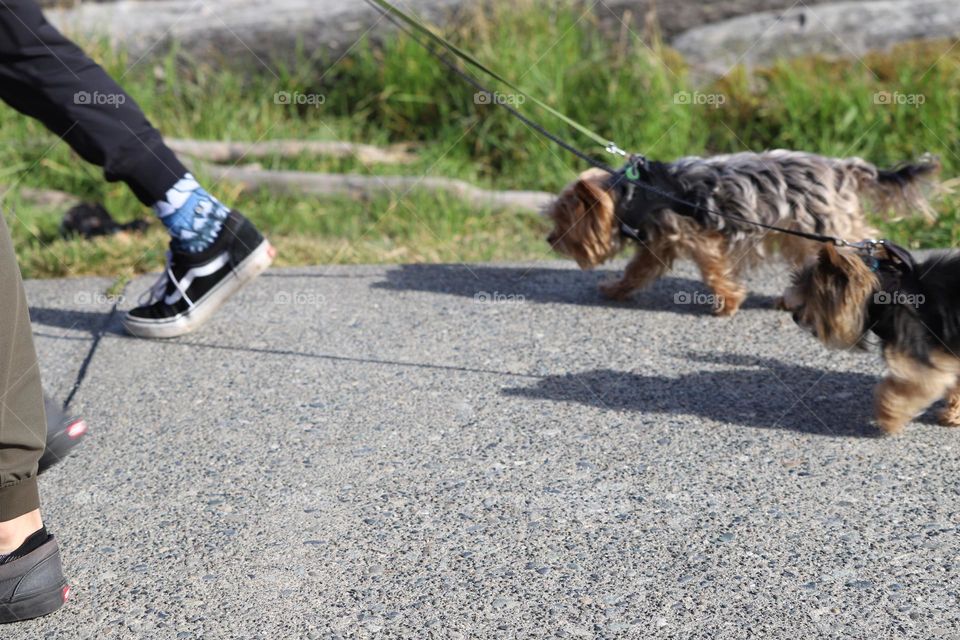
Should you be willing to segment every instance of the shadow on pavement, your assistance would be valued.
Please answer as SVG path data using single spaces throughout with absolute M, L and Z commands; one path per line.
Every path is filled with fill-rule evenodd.
M 679 294 L 708 293 L 707 287 L 701 282 L 687 278 L 663 277 L 648 290 L 636 293 L 629 301 L 613 302 L 602 297 L 597 287 L 602 281 L 619 276 L 620 271 L 608 270 L 585 272 L 579 270 L 535 267 L 506 267 L 490 265 L 433 265 L 417 264 L 400 266 L 387 272 L 385 281 L 374 283 L 372 288 L 403 291 L 418 291 L 474 298 L 482 295 L 521 296 L 527 301 L 539 303 L 552 303 L 671 312 L 687 315 L 710 315 L 710 307 L 705 304 L 678 304 L 675 297 Z M 751 295 L 742 307 L 746 309 L 773 309 L 775 300 L 772 296 Z
M 101 330 L 112 312 L 108 310 L 101 312 L 59 309 L 40 307 L 30 307 L 31 324 L 36 325 L 41 325 L 49 327 L 93 333 Z
M 415 362 L 371 359 L 279 349 L 263 349 L 172 340 L 165 344 L 182 347 L 255 353 L 266 355 L 447 370 L 454 372 L 491 374 L 537 379 L 536 385 L 503 389 L 502 393 L 509 396 L 583 404 L 612 410 L 662 414 L 691 415 L 739 426 L 782 429 L 821 435 L 852 437 L 875 437 L 879 434 L 871 424 L 872 390 L 879 378 L 875 375 L 831 371 L 770 359 L 726 354 L 692 353 L 682 354 L 684 359 L 725 368 L 718 371 L 700 371 L 675 377 L 604 369 L 543 377 L 524 373 Z M 118 318 L 109 319 L 110 313 L 36 308 L 31 309 L 32 323 L 56 328 L 127 337 Z M 924 424 L 935 424 L 935 418 L 929 412 L 916 421 Z M 448 293 L 466 296 L 465 289 L 454 289 Z M 50 335 L 51 339 L 77 339 Z M 492 269 L 511 272 L 515 269 Z
M 700 371 L 674 377 L 645 373 L 599 370 L 542 378 L 535 386 L 503 389 L 505 395 L 563 402 L 571 402 L 614 410 L 659 414 L 691 415 L 739 426 L 793 430 L 810 434 L 850 437 L 876 437 L 880 433 L 871 425 L 872 391 L 878 377 L 859 373 L 836 372 L 760 358 L 703 354 L 685 354 L 691 360 L 728 367 L 718 371 Z

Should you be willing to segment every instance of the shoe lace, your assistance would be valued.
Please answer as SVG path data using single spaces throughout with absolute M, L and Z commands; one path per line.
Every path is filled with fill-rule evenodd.
M 168 284 L 172 283 L 191 309 L 195 304 L 189 297 L 186 291 L 174 275 L 172 268 L 172 254 L 168 251 L 166 254 L 165 267 L 164 271 L 150 288 L 141 295 L 138 304 L 148 306 L 165 300 Z

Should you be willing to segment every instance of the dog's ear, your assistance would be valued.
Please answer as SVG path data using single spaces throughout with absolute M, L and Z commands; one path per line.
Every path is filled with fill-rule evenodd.
M 842 268 L 846 262 L 845 258 L 833 244 L 828 243 L 823 245 L 819 253 L 819 264 L 822 266 L 838 268 Z
M 841 272 L 846 273 L 858 258 L 853 254 L 828 243 L 823 246 L 819 253 L 819 262 L 820 266 L 834 269 Z
M 615 205 L 602 180 L 598 176 L 584 175 L 575 183 L 571 192 L 574 202 L 569 211 L 571 222 L 570 228 L 565 232 L 566 248 L 582 268 L 589 268 L 597 266 L 613 256 L 617 249 L 614 239 Z
M 589 208 L 591 206 L 596 204 L 600 199 L 602 194 L 598 186 L 588 179 L 580 178 L 575 184 L 574 191 L 574 195 Z

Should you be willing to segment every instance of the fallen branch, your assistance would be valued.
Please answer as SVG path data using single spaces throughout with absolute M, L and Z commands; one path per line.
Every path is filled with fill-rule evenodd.
M 0 199 L 5 199 L 10 193 L 15 193 L 22 199 L 40 207 L 59 208 L 67 208 L 77 204 L 82 200 L 78 196 L 65 192 L 46 189 L 41 189 L 23 186 L 11 187 L 0 186 Z
M 215 179 L 237 183 L 249 191 L 263 189 L 284 193 L 302 193 L 325 196 L 334 195 L 345 195 L 353 197 L 368 197 L 375 194 L 401 195 L 412 189 L 421 189 L 450 193 L 477 207 L 504 208 L 535 212 L 539 212 L 557 196 L 549 193 L 530 191 L 494 191 L 482 189 L 461 180 L 431 177 L 391 176 L 364 176 L 353 174 L 330 174 L 290 171 L 274 171 L 236 167 L 228 167 L 207 164 L 203 167 Z
M 219 163 L 230 163 L 250 159 L 259 159 L 275 157 L 289 158 L 305 154 L 338 158 L 355 157 L 361 162 L 367 164 L 408 164 L 416 161 L 416 156 L 410 152 L 410 145 L 399 144 L 384 148 L 370 145 L 335 141 L 270 140 L 253 143 L 239 142 L 206 141 L 182 139 L 170 139 L 165 142 L 175 152 L 198 159 Z

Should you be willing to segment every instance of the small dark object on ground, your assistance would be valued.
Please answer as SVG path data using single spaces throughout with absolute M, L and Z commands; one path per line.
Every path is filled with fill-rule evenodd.
M 61 224 L 61 232 L 63 236 L 79 235 L 86 239 L 101 236 L 111 235 L 123 232 L 143 232 L 148 226 L 148 222 L 144 220 L 137 220 L 123 225 L 115 221 L 107 210 L 100 203 L 82 203 L 73 207 L 65 214 Z

